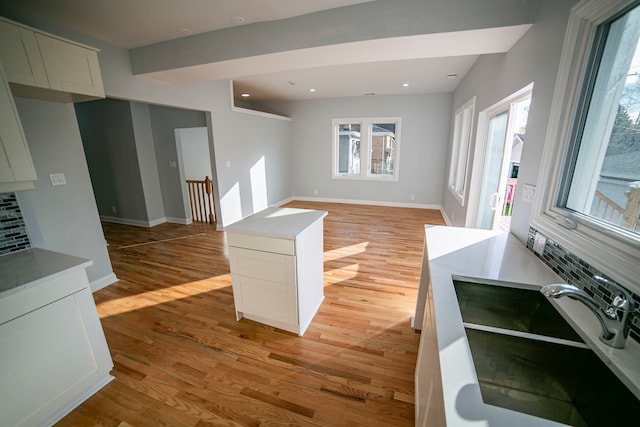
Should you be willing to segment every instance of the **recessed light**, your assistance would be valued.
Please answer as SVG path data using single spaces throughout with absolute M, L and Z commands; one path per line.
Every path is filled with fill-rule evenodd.
M 245 18 L 244 18 L 240 16 L 235 16 L 231 18 L 231 23 L 234 25 L 240 25 L 245 23 Z
M 409 83 L 405 83 L 407 82 L 403 83 L 402 82 L 402 87 L 409 87 Z
M 184 36 L 187 36 L 192 34 L 192 30 L 188 28 L 182 28 L 178 31 Z
M 376 94 L 375 92 L 371 92 L 369 93 L 365 93 L 364 96 L 375 96 Z
M 296 83 L 296 82 L 291 80 L 291 81 L 288 82 L 289 85 L 295 85 Z
M 310 87 L 309 92 L 316 92 L 316 89 L 315 88 L 311 88 Z
M 250 94 L 248 93 L 243 93 L 242 92 L 241 97 L 250 97 Z
M 454 79 L 458 77 L 458 74 L 454 73 L 450 74 L 448 74 L 447 77 L 449 79 Z

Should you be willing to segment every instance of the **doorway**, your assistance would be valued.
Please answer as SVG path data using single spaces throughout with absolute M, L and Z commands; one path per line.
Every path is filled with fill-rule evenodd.
M 526 137 L 526 128 L 533 84 L 531 84 L 479 114 L 478 134 L 480 138 L 476 148 L 475 158 L 482 160 L 477 165 L 479 179 L 472 180 L 472 187 L 475 194 L 476 208 L 470 211 L 470 216 L 474 219 L 472 227 L 476 228 L 509 231 L 515 198 L 521 154 Z

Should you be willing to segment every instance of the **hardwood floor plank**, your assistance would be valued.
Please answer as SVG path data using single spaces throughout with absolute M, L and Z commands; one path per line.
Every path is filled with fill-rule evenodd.
M 410 322 L 415 309 L 422 257 L 424 224 L 445 224 L 439 212 L 433 210 L 295 201 L 286 206 L 329 211 L 324 221 L 324 302 L 303 337 L 245 319 L 236 322 L 225 233 L 208 224 L 179 225 L 166 223 L 149 229 L 107 223 L 103 225 L 114 270 L 120 281 L 93 294 L 114 362 L 114 380 L 59 422 L 60 426 L 92 425 L 117 427 L 170 425 L 175 426 L 412 426 L 415 408 L 413 378 L 420 335 L 411 329 Z

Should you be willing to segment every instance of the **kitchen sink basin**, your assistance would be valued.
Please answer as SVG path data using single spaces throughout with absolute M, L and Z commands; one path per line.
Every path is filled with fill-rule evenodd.
M 491 284 L 482 284 L 463 281 L 453 281 L 463 321 L 467 323 L 487 326 L 581 342 L 583 341 L 574 330 L 562 317 L 545 296 L 541 294 L 537 288 L 532 287 L 531 289 Z
M 534 289 L 454 281 L 455 288 L 483 399 L 485 403 L 576 426 L 633 425 L 640 410 L 640 402 L 583 341 L 544 296 Z

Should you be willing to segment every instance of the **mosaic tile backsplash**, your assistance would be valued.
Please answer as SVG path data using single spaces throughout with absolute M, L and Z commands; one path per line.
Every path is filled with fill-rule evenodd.
M 6 194 L 0 194 L 0 255 L 3 255 L 31 247 L 29 238 L 25 224 L 14 192 Z
M 550 267 L 553 271 L 569 283 L 582 289 L 596 300 L 603 306 L 609 305 L 614 296 L 611 289 L 607 288 L 607 286 L 595 280 L 594 276 L 601 276 L 611 280 L 608 276 L 579 258 L 575 255 L 564 248 L 551 239 L 547 237 L 544 249 L 542 255 L 533 251 L 533 247 L 537 230 L 530 227 L 527 242 L 527 248 Z M 632 319 L 630 337 L 639 342 L 640 342 L 640 314 L 638 310 L 640 303 L 640 298 L 637 294 L 633 294 L 636 308 L 636 312 L 632 315 Z M 623 283 L 621 286 L 625 287 Z

